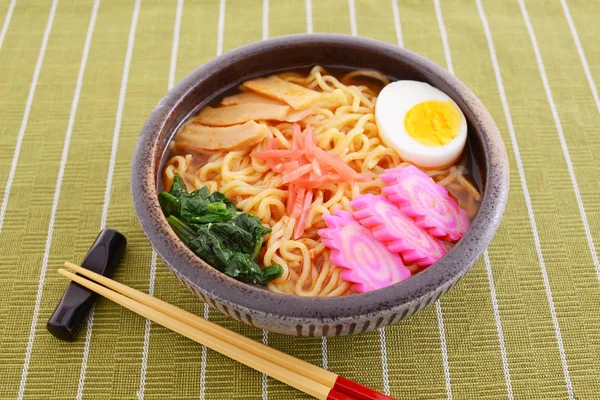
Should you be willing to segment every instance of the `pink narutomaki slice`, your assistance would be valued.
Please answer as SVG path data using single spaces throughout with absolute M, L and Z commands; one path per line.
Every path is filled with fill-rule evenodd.
M 446 250 L 441 242 L 431 236 L 417 225 L 413 220 L 405 215 L 393 204 L 383 196 L 376 196 L 368 194 L 357 197 L 350 203 L 356 211 L 352 214 L 362 225 L 371 229 L 375 238 L 385 243 L 390 251 L 401 254 L 405 262 L 410 263 L 416 262 L 421 267 L 428 267 L 446 254 Z
M 383 191 L 392 202 L 397 205 L 404 214 L 413 218 L 418 226 L 426 230 L 433 236 L 453 242 L 459 241 L 469 227 L 467 212 L 460 208 L 456 200 L 452 198 L 444 187 L 436 183 L 422 171 L 412 165 L 407 167 L 391 169 L 379 175 L 388 186 L 383 188 Z
M 370 230 L 362 226 L 359 222 L 355 220 L 349 212 L 337 210 L 334 215 L 322 215 L 329 228 L 318 230 L 323 242 L 331 251 L 330 259 L 332 263 L 344 269 L 340 275 L 344 280 L 354 283 L 354 289 L 360 293 L 376 290 L 404 280 L 411 276 L 410 272 L 404 265 L 399 255 L 389 251 L 386 246 L 375 238 Z

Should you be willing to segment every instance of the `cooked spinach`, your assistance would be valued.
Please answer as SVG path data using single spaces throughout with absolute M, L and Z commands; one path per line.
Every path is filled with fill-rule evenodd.
M 283 270 L 278 264 L 261 269 L 255 260 L 263 244 L 263 235 L 272 232 L 270 228 L 264 227 L 257 216 L 239 211 L 233 202 L 220 192 L 210 193 L 207 187 L 188 193 L 179 175 L 175 175 L 174 182 L 169 192 L 162 192 L 159 197 L 161 207 L 170 225 L 180 239 L 198 256 L 217 269 L 241 281 L 256 284 L 265 284 L 281 275 Z
M 263 243 L 263 236 L 271 232 L 271 228 L 265 228 L 256 216 L 246 213 L 240 213 L 230 222 L 210 224 L 210 231 L 222 241 L 229 248 L 243 253 L 250 254 L 254 257 L 258 255 Z
M 200 189 L 188 194 L 184 184 L 179 175 L 175 175 L 174 182 L 169 192 L 162 192 L 159 197 L 159 201 L 165 215 L 174 215 L 185 222 L 193 224 L 201 224 L 228 221 L 232 219 L 238 212 L 233 202 L 225 197 L 223 193 L 217 192 L 211 194 L 206 187 Z

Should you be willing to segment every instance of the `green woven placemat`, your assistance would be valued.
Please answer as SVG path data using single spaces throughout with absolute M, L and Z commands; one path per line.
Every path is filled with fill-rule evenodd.
M 600 53 L 597 48 L 600 31 L 600 4 L 585 0 L 506 1 L 444 0 L 429 1 L 407 0 L 283 0 L 125 1 L 115 0 L 0 0 L 0 247 L 0 398 L 55 399 L 304 399 L 304 395 L 102 299 L 76 343 L 61 343 L 43 328 L 68 283 L 54 272 L 66 259 L 79 263 L 101 227 L 116 227 L 128 237 L 128 252 L 114 278 L 277 348 L 402 399 L 600 399 L 600 272 L 594 244 L 600 240 L 600 103 L 597 92 L 600 79 Z M 511 193 L 504 220 L 487 253 L 460 284 L 438 303 L 407 320 L 379 331 L 343 338 L 298 338 L 266 333 L 236 322 L 206 307 L 184 288 L 154 255 L 134 215 L 129 186 L 130 162 L 139 131 L 148 114 L 171 84 L 219 53 L 263 38 L 308 31 L 356 34 L 395 43 L 417 52 L 455 73 L 482 99 L 495 119 L 507 146 L 511 171 Z

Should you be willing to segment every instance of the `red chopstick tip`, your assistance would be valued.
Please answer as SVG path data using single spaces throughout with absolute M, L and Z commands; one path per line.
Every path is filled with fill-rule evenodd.
M 395 400 L 391 397 L 386 395 L 369 388 L 358 383 L 343 377 L 344 376 L 338 376 L 332 391 L 340 392 L 345 394 L 356 400 Z
M 341 393 L 333 389 L 332 388 L 328 394 L 328 395 L 326 400 L 356 400 L 356 399 L 347 395 L 343 393 Z

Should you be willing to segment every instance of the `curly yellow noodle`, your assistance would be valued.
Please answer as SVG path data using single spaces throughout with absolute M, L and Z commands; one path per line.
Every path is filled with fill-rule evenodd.
M 197 163 L 193 154 L 178 146 L 176 137 L 172 148 L 174 153 L 165 166 L 162 179 L 166 188 L 171 186 L 175 174 L 180 174 L 191 188 L 198 189 L 205 185 L 212 191 L 220 191 L 233 200 L 240 209 L 258 216 L 272 230 L 259 256 L 263 265 L 279 264 L 284 271 L 281 277 L 267 284 L 267 288 L 274 292 L 304 296 L 339 296 L 353 293 L 352 285 L 341 278 L 342 269 L 330 262 L 330 250 L 321 243 L 318 230 L 326 226 L 322 216 L 339 209 L 351 211 L 350 201 L 363 193 L 381 194 L 383 183 L 377 176 L 386 169 L 406 166 L 396 151 L 384 145 L 379 138 L 374 112 L 377 95 L 371 87 L 345 84 L 356 78 L 367 78 L 387 84 L 388 78 L 375 71 L 354 71 L 339 79 L 317 65 L 306 75 L 290 72 L 279 74 L 282 79 L 319 91 L 321 95 L 312 106 L 315 113 L 298 122 L 302 126 L 311 126 L 318 145 L 325 150 L 340 157 L 354 170 L 373 177 L 371 181 L 352 184 L 326 184 L 313 191 L 313 201 L 308 211 L 304 236 L 296 240 L 292 238 L 297 219 L 286 216 L 287 185 L 282 182 L 281 175 L 272 171 L 264 161 L 250 157 L 253 152 L 265 150 L 268 138 L 276 138 L 281 148 L 291 149 L 293 124 L 285 122 L 256 121 L 267 127 L 267 139 L 244 150 L 206 154 L 202 163 Z M 457 198 L 471 218 L 476 214 L 481 197 L 477 189 L 466 176 L 465 160 L 461 160 L 460 165 L 437 171 L 426 171 L 435 181 L 445 186 Z M 411 272 L 418 272 L 419 266 L 409 265 Z
M 174 181 L 175 174 L 184 175 L 193 157 L 191 154 L 189 154 L 185 156 L 177 155 L 179 156 L 174 156 L 169 160 L 165 166 L 163 175 L 164 177 L 164 183 L 166 188 L 169 189 Z

